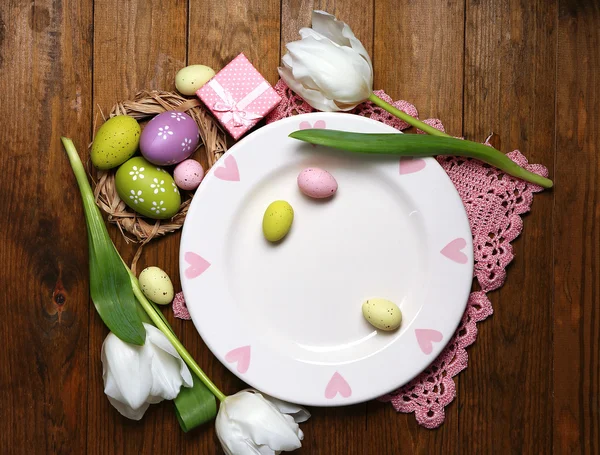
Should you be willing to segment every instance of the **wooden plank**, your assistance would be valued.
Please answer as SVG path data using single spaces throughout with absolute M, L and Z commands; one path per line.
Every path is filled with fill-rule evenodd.
M 91 43 L 92 1 L 70 1 L 56 2 L 40 0 L 35 2 L 3 1 L 0 6 L 0 115 L 3 120 L 0 130 L 0 141 L 3 145 L 3 177 L 0 181 L 2 212 L 6 216 L 0 234 L 0 274 L 4 296 L 0 311 L 2 321 L 0 359 L 1 416 L 4 428 L 0 435 L 0 445 L 4 453 L 80 453 L 85 452 L 87 411 L 85 399 L 88 362 L 88 332 L 87 241 L 80 198 L 71 169 L 59 139 L 60 135 L 70 136 L 77 144 L 85 144 L 90 133 Z
M 469 349 L 469 369 L 461 377 L 459 392 L 461 405 L 459 427 L 461 431 L 459 445 L 466 454 L 493 450 L 498 453 L 550 453 L 552 441 L 552 379 L 549 373 L 552 368 L 552 235 L 549 221 L 553 202 L 553 191 L 547 191 L 535 197 L 532 213 L 524 217 L 525 228 L 520 238 L 513 242 L 514 262 L 508 269 L 508 280 L 502 289 L 489 295 L 495 309 L 494 317 L 480 325 L 477 343 Z M 466 0 L 464 136 L 482 142 L 491 131 L 497 134 L 495 146 L 505 152 L 518 148 L 534 163 L 541 163 L 549 167 L 551 176 L 554 158 L 554 117 L 556 46 L 556 3 L 551 1 L 541 0 L 525 3 L 514 0 L 487 2 Z
M 275 0 L 239 0 L 225 1 L 211 0 L 202 3 L 190 2 L 189 29 L 189 45 L 188 58 L 190 64 L 204 64 L 212 67 L 217 71 L 242 52 L 272 85 L 278 81 L 277 68 L 279 57 L 280 2 Z
M 394 100 L 405 99 L 416 106 L 422 119 L 433 117 L 441 119 L 450 134 L 460 136 L 462 131 L 463 61 L 464 35 L 464 2 L 441 2 L 434 0 L 415 2 L 404 0 L 377 0 L 375 7 L 374 61 L 375 67 L 375 88 L 385 90 Z
M 572 453 L 592 454 L 600 451 L 600 248 L 600 137 L 597 126 L 600 121 L 600 25 L 600 2 L 576 2 L 561 0 L 559 4 L 558 25 L 557 97 L 556 162 L 556 193 L 554 217 L 554 283 L 555 291 L 554 316 L 554 454 Z
M 280 3 L 276 0 L 239 0 L 229 1 L 212 0 L 204 2 L 190 2 L 189 19 L 189 40 L 187 57 L 189 64 L 205 64 L 218 71 L 242 51 L 252 63 L 270 83 L 275 84 L 278 78 L 277 69 L 279 58 L 279 39 Z M 232 394 L 246 387 L 239 379 L 232 374 L 219 362 L 205 345 L 191 322 L 180 322 L 175 328 L 182 341 L 200 365 L 221 389 L 225 394 Z M 214 430 L 214 422 L 183 436 L 183 453 L 198 454 L 213 454 L 222 453 Z M 171 276 L 177 275 L 177 264 L 174 264 Z M 177 257 L 179 252 L 172 252 L 173 257 Z
M 458 136 L 462 131 L 462 111 L 464 30 L 463 25 L 464 15 L 463 2 L 441 2 L 434 0 L 415 2 L 400 0 L 377 0 L 375 6 L 374 48 L 375 88 L 382 88 L 394 99 L 404 99 L 416 105 L 421 118 L 436 117 L 442 119 L 447 131 Z M 369 445 L 381 444 L 381 453 L 396 453 L 401 450 L 407 453 L 458 453 L 458 403 L 454 402 L 446 408 L 446 419 L 441 428 L 435 431 L 427 430 L 417 424 L 413 415 L 396 414 L 389 404 L 369 403 Z M 383 443 L 378 441 L 379 427 L 385 436 Z
M 174 78 L 177 71 L 186 65 L 186 29 L 188 6 L 185 0 L 150 1 L 142 0 L 123 2 L 116 0 L 109 0 L 94 3 L 94 115 L 98 114 L 97 105 L 107 114 L 117 101 L 129 99 L 138 91 L 144 89 L 174 90 Z M 151 406 L 143 418 L 143 423 L 133 422 L 121 416 L 109 403 L 103 391 L 102 370 L 100 359 L 101 344 L 108 332 L 97 315 L 93 314 L 90 320 L 90 364 L 88 400 L 89 404 L 88 453 L 180 453 L 183 435 L 174 414 L 172 403 L 168 402 Z M 177 277 L 178 238 L 171 236 L 146 245 L 138 267 L 138 273 L 147 265 L 161 266 L 171 277 Z M 117 247 L 126 262 L 130 262 L 136 247 L 125 243 L 116 229 L 112 226 L 110 230 Z M 165 313 L 172 321 L 172 312 L 168 308 Z

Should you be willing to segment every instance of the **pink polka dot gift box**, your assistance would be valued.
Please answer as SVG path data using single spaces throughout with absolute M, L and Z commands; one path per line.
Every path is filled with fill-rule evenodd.
M 277 106 L 282 99 L 273 88 L 250 62 L 242 52 L 220 71 L 205 85 L 196 92 L 198 96 L 233 138 L 237 140 Z

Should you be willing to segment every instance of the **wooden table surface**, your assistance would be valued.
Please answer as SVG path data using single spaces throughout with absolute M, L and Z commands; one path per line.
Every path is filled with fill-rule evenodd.
M 456 379 L 458 398 L 446 409 L 446 422 L 436 431 L 417 426 L 413 415 L 396 414 L 389 404 L 371 402 L 346 408 L 313 410 L 313 418 L 303 426 L 306 436 L 301 454 L 315 454 L 600 453 L 600 132 L 600 2 L 596 0 L 463 0 L 349 0 L 345 1 L 275 0 L 2 0 L 0 7 L 0 142 L 2 146 L 1 207 L 6 219 L 0 231 L 0 277 L 2 283 L 0 373 L 1 452 L 6 453 L 119 453 L 220 454 L 212 423 L 188 435 L 181 432 L 170 403 L 153 406 L 141 422 L 126 421 L 112 408 L 102 391 L 100 348 L 107 331 L 89 301 L 86 234 L 80 197 L 58 135 L 70 136 L 84 153 L 101 107 L 106 113 L 114 102 L 132 97 L 139 89 L 173 89 L 175 72 L 188 64 L 201 63 L 219 69 L 242 50 L 273 85 L 278 79 L 276 70 L 286 42 L 296 39 L 299 27 L 309 24 L 311 9 L 324 9 L 347 21 L 373 57 L 376 88 L 384 88 L 393 98 L 413 101 L 423 117 L 439 117 L 451 134 L 481 141 L 492 131 L 497 135 L 496 145 L 506 152 L 519 148 L 532 162 L 546 164 L 557 187 L 536 196 L 520 237 L 513 244 L 515 256 L 505 286 L 490 295 L 496 313 L 479 326 L 479 339 L 469 350 L 469 368 Z M 165 312 L 192 354 L 226 393 L 233 393 L 243 385 L 208 352 L 191 323 L 174 320 L 170 309 Z M 140 264 L 159 265 L 176 278 L 179 234 L 148 246 Z M 134 251 L 111 226 L 111 233 L 125 260 L 131 260 Z

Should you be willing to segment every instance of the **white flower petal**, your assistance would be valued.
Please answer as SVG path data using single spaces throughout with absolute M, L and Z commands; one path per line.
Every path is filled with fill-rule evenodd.
M 114 399 L 124 403 L 132 409 L 138 409 L 143 405 L 150 391 L 152 384 L 150 365 L 150 360 L 144 350 L 144 346 L 136 346 L 122 341 L 111 332 L 106 338 L 102 347 L 101 357 L 103 365 L 103 376 L 106 394 Z
M 290 70 L 286 68 L 278 68 L 279 75 L 293 91 L 299 95 L 305 100 L 314 108 L 321 111 L 337 111 L 341 110 L 333 101 L 325 97 L 320 91 L 311 89 L 304 86 L 294 78 Z
M 105 391 L 111 403 L 121 414 L 131 419 L 140 420 L 149 405 L 166 399 L 171 400 L 177 396 L 182 385 L 189 387 L 193 385 L 191 373 L 175 349 L 164 334 L 154 326 L 144 323 L 146 334 L 146 340 L 144 346 L 137 346 L 123 342 L 111 332 L 105 340 L 102 347 L 103 376 L 105 387 Z
M 357 104 L 367 99 L 372 92 L 370 67 L 362 57 L 348 48 L 336 46 L 328 40 L 317 40 L 311 36 L 300 41 L 290 43 L 286 46 L 293 59 L 293 65 L 292 72 L 295 78 L 301 80 L 309 75 L 323 95 L 332 100 L 347 104 L 353 103 Z
M 281 413 L 290 415 L 296 423 L 301 423 L 307 421 L 311 416 L 310 412 L 304 408 L 298 405 L 277 399 L 277 398 L 264 394 L 262 394 L 265 399 L 269 401 L 275 406 L 276 406 Z
M 344 27 L 349 27 L 342 21 L 337 20 L 335 16 L 323 11 L 317 10 L 313 10 L 311 17 L 312 29 L 315 32 L 323 36 L 341 46 L 350 46 L 349 40 L 344 36 L 343 31 Z M 351 30 L 350 33 L 354 36 Z
M 120 401 L 114 399 L 108 396 L 109 401 L 117 410 L 120 414 L 129 419 L 139 421 L 143 416 L 150 405 L 150 403 L 148 402 L 143 403 L 141 407 L 134 409 Z
M 349 46 L 367 61 L 372 73 L 372 63 L 368 53 L 360 41 L 355 36 L 350 27 L 345 23 L 337 19 L 332 15 L 323 11 L 315 10 L 312 14 L 312 27 L 314 31 L 335 43 L 342 46 Z
M 179 368 L 179 373 L 186 387 L 192 387 L 193 383 L 192 376 L 187 366 L 175 348 L 161 331 L 155 327 L 144 323 L 149 340 L 154 346 L 167 353 L 177 361 Z
M 310 105 L 319 110 L 330 111 L 349 110 L 367 99 L 372 94 L 373 72 L 371 60 L 363 45 L 356 37 L 348 25 L 329 14 L 322 11 L 313 11 L 312 28 L 302 28 L 300 32 L 301 40 L 286 44 L 288 52 L 282 58 L 282 66 L 279 70 L 280 75 L 292 90 L 305 99 Z
M 276 454 L 282 451 L 291 451 L 300 447 L 303 434 L 298 425 L 291 416 L 282 414 L 277 407 L 266 399 L 258 392 L 251 390 L 247 390 L 228 397 L 220 406 L 216 421 L 217 435 L 223 446 L 226 453 L 237 454 Z
M 299 33 L 301 37 L 301 39 L 304 39 L 308 37 L 312 37 L 318 40 L 327 39 L 325 40 L 333 41 L 320 33 L 319 33 L 311 28 L 306 27 L 299 29 Z M 338 45 L 337 43 L 334 44 Z

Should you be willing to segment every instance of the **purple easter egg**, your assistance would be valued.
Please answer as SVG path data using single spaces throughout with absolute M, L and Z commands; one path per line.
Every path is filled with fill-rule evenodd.
M 141 133 L 140 142 L 140 151 L 145 158 L 152 163 L 159 166 L 164 166 L 178 163 L 189 157 L 194 151 L 198 145 L 200 137 L 198 127 L 195 121 L 188 115 L 181 112 L 167 111 L 156 116 L 148 123 Z

